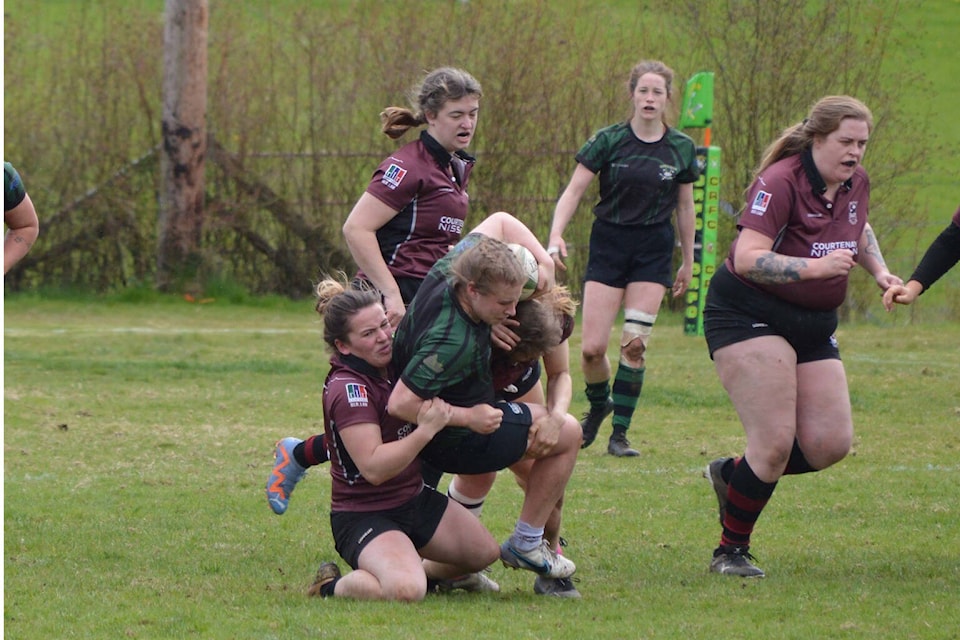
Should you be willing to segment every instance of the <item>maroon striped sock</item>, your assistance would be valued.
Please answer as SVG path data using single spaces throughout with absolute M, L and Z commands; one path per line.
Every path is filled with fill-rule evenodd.
M 720 544 L 723 546 L 749 548 L 751 534 L 756 522 L 775 489 L 777 483 L 767 483 L 757 478 L 744 456 L 737 462 L 729 483 L 722 535 Z
M 321 434 L 308 437 L 305 441 L 294 448 L 294 457 L 299 464 L 305 468 L 328 462 L 329 459 L 325 444 L 325 434 Z

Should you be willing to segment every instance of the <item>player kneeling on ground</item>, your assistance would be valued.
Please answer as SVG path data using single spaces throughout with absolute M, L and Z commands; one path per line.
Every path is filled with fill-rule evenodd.
M 497 542 L 478 520 L 463 507 L 423 484 L 418 454 L 450 421 L 454 410 L 439 398 L 421 404 L 412 422 L 389 415 L 386 409 L 391 387 L 392 331 L 377 291 L 349 289 L 345 281 L 324 280 L 317 286 L 317 310 L 324 318 L 324 340 L 332 350 L 331 367 L 324 384 L 323 399 L 325 438 L 330 448 L 331 476 L 331 526 L 337 551 L 355 570 L 343 576 L 335 563 L 321 564 L 309 595 L 389 600 L 418 601 L 426 595 L 429 578 L 455 586 L 462 580 L 473 580 L 473 590 L 499 590 L 496 585 L 477 572 L 493 563 L 500 553 Z

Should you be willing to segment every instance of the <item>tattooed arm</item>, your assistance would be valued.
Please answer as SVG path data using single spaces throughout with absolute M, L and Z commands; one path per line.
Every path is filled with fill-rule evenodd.
M 29 195 L 26 195 L 22 201 L 15 207 L 5 212 L 5 223 L 8 229 L 4 238 L 4 275 L 29 252 L 39 233 L 39 224 L 37 214 Z
M 774 240 L 759 232 L 744 228 L 740 232 L 734 257 L 735 271 L 744 278 L 762 284 L 783 284 L 803 280 L 824 279 L 847 274 L 855 264 L 853 252 L 847 249 L 840 249 L 820 258 L 804 258 L 784 255 L 776 253 L 772 250 Z
M 858 243 L 859 254 L 857 259 L 859 264 L 865 268 L 875 279 L 880 288 L 885 291 L 891 286 L 902 284 L 902 279 L 890 273 L 883 258 L 878 242 L 870 224 L 867 223 L 862 233 Z

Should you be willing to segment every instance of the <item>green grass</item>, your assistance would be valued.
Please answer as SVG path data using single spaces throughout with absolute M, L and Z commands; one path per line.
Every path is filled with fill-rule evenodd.
M 909 51 L 895 51 L 885 63 L 890 86 L 909 85 L 908 78 L 921 73 L 933 84 L 932 91 L 922 99 L 915 100 L 911 112 L 924 121 L 935 122 L 934 130 L 939 132 L 942 145 L 935 156 L 941 160 L 929 167 L 928 181 L 929 189 L 919 200 L 929 209 L 931 218 L 930 239 L 943 228 L 959 204 L 956 192 L 956 171 L 952 169 L 960 159 L 960 120 L 952 116 L 960 99 L 960 83 L 957 78 L 957 67 L 952 53 L 954 40 L 960 29 L 960 0 L 931 0 L 923 3 L 902 3 L 902 14 L 897 26 L 899 34 L 916 49 Z
M 582 602 L 556 602 L 533 595 L 531 575 L 494 567 L 502 594 L 437 596 L 416 605 L 308 600 L 303 594 L 320 560 L 337 558 L 328 529 L 329 480 L 323 467 L 308 475 L 283 518 L 271 514 L 262 495 L 276 438 L 320 431 L 320 388 L 328 361 L 309 302 L 235 306 L 219 300 L 203 306 L 166 298 L 139 304 L 14 296 L 5 303 L 4 474 L 4 629 L 7 638 L 406 638 L 470 636 L 474 638 L 957 638 L 960 567 L 957 493 L 960 451 L 960 367 L 955 356 L 960 324 L 902 327 L 903 317 L 842 327 L 839 336 L 848 373 L 857 429 L 854 455 L 825 473 L 784 480 L 755 532 L 754 549 L 769 577 L 752 583 L 707 574 L 706 565 L 719 534 L 715 501 L 699 470 L 712 458 L 742 451 L 743 434 L 706 354 L 702 338 L 682 336 L 680 317 L 663 314 L 652 341 L 647 382 L 631 438 L 642 451 L 640 459 L 620 460 L 603 455 L 606 426 L 597 444 L 582 453 L 567 495 L 564 532 L 578 569 Z M 483 520 L 498 539 L 509 534 L 519 509 L 520 491 L 505 473 L 487 502 Z M 585 409 L 577 370 L 573 411 Z

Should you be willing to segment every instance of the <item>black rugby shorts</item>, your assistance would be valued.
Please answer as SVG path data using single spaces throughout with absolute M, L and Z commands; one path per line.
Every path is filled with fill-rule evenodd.
M 797 306 L 758 289 L 749 286 L 737 279 L 723 263 L 716 271 L 711 281 L 704 307 L 704 332 L 711 359 L 716 350 L 726 346 L 760 336 L 775 335 L 783 338 L 795 349 L 798 364 L 828 359 L 840 359 L 839 348 L 834 335 L 839 321 L 835 310 L 826 311 L 812 310 Z

